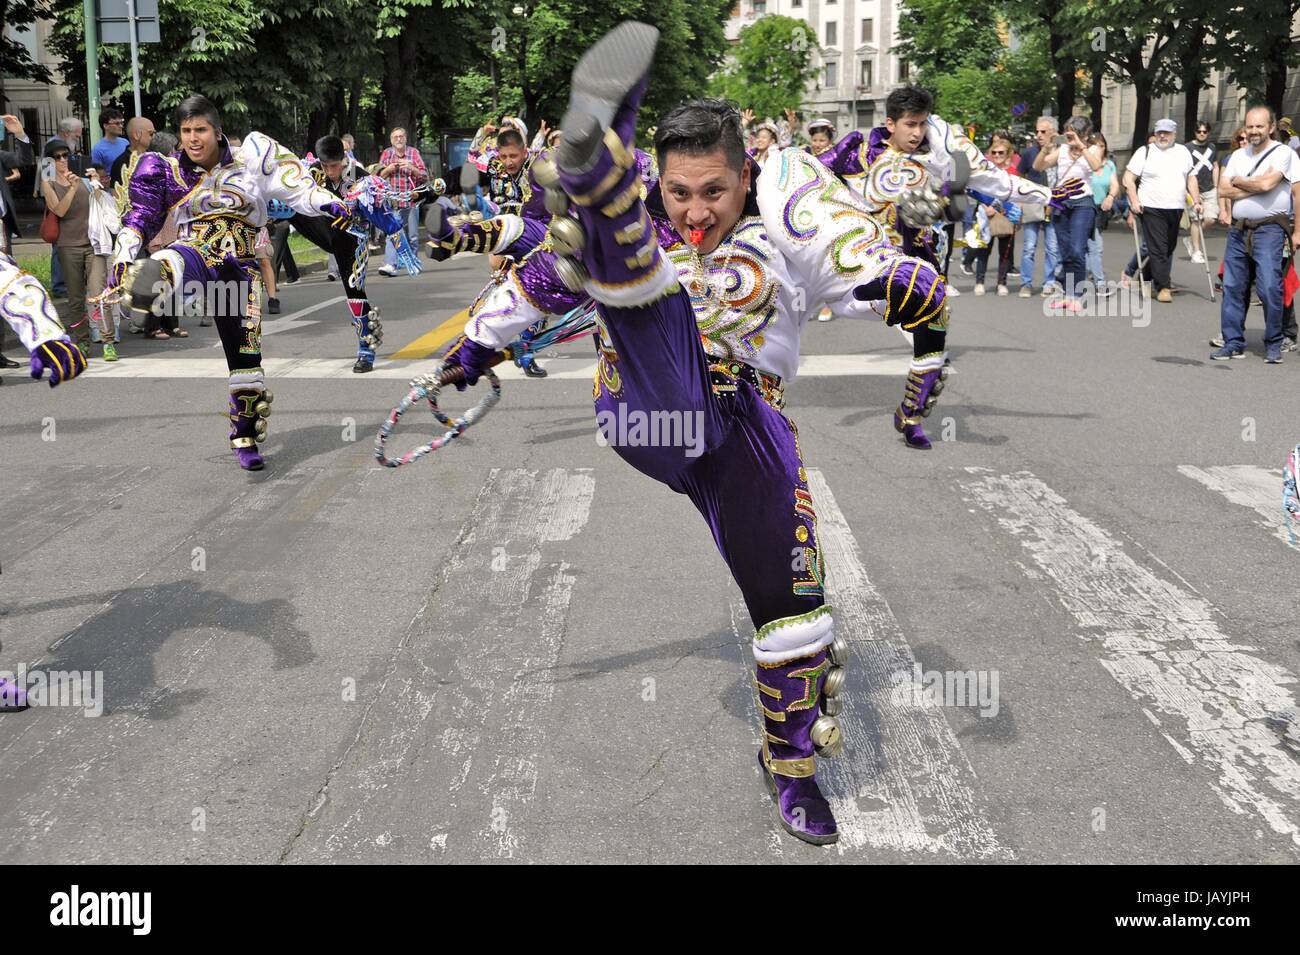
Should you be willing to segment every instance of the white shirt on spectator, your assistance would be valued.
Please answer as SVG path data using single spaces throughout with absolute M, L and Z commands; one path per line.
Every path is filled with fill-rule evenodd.
M 1172 210 L 1183 210 L 1186 206 L 1187 180 L 1194 167 L 1194 161 L 1189 150 L 1183 144 L 1175 143 L 1163 151 L 1153 144 L 1139 148 L 1128 163 L 1127 169 L 1140 179 L 1138 186 L 1138 200 L 1144 208 Z
M 1245 198 L 1233 200 L 1231 217 L 1255 220 L 1267 218 L 1281 214 L 1289 214 L 1291 210 L 1291 184 L 1300 180 L 1300 160 L 1292 150 L 1284 144 L 1266 140 L 1256 152 L 1249 146 L 1234 151 L 1226 164 L 1224 175 L 1229 178 L 1258 176 L 1275 169 L 1283 171 L 1282 178 L 1277 186 L 1268 192 L 1250 195 Z M 1252 171 L 1258 162 L 1258 168 Z

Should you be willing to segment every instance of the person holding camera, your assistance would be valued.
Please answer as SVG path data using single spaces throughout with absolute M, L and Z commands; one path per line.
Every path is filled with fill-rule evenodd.
M 1051 146 L 1040 151 L 1032 165 L 1037 172 L 1055 168 L 1057 183 L 1077 179 L 1085 184 L 1086 192 L 1071 199 L 1053 216 L 1058 248 L 1062 262 L 1065 287 L 1063 295 L 1051 303 L 1050 307 L 1073 312 L 1083 311 L 1082 296 L 1087 287 L 1087 245 L 1094 231 L 1096 207 L 1092 190 L 1092 176 L 1103 169 L 1105 161 L 1104 149 L 1088 143 L 1093 131 L 1091 120 L 1083 116 L 1074 116 L 1067 122 L 1064 135 L 1056 137 Z

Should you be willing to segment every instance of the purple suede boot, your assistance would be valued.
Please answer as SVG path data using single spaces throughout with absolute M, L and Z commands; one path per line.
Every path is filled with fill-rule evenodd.
M 581 224 L 580 231 L 564 225 L 567 216 L 557 215 L 550 225 L 552 248 L 558 254 L 557 271 L 571 288 L 574 280 L 590 281 L 586 289 L 600 302 L 610 305 L 643 305 L 676 287 L 676 273 L 663 260 L 643 199 L 643 187 L 634 146 L 637 111 L 646 90 L 658 36 L 657 29 L 642 23 L 624 22 L 604 36 L 579 61 L 573 72 L 569 108 L 563 121 L 564 136 L 555 154 L 559 181 Z M 544 166 L 538 175 L 539 182 L 548 179 Z
M 778 665 L 757 664 L 755 682 L 764 723 L 764 742 L 758 758 L 769 790 L 775 800 L 782 826 L 797 839 L 819 846 L 837 842 L 838 830 L 831 810 L 815 779 L 815 755 L 835 756 L 842 747 L 839 725 L 831 714 L 839 712 L 839 701 L 833 698 L 842 685 L 842 668 L 833 666 L 825 648 L 810 656 Z M 828 676 L 832 672 L 830 695 L 826 695 Z
M 238 390 L 233 392 L 230 399 L 229 416 L 232 427 L 230 434 L 231 446 L 242 470 L 261 470 L 265 466 L 257 445 L 265 439 L 267 432 L 267 421 L 273 396 L 269 391 L 249 390 Z
M 907 377 L 904 397 L 894 414 L 894 427 L 903 435 L 908 446 L 916 449 L 929 450 L 932 446 L 921 425 L 921 419 L 929 416 L 938 396 L 942 392 L 948 372 L 946 367 L 925 371 L 911 370 Z
M 29 707 L 26 691 L 17 684 L 0 677 L 0 712 L 10 712 L 23 710 Z

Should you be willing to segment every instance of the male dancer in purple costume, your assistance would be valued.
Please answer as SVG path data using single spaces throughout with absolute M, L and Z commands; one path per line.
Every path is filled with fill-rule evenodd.
M 49 370 L 49 382 L 51 389 L 79 375 L 87 366 L 85 356 L 73 343 L 61 323 L 45 289 L 37 279 L 22 269 L 7 255 L 0 252 L 0 312 L 5 322 L 17 335 L 30 354 L 30 375 L 38 380 Z M 25 688 L 0 677 L 0 712 L 26 709 L 28 704 Z
M 749 191 L 751 175 L 735 110 L 716 99 L 687 103 L 666 116 L 655 133 L 664 207 L 678 238 L 689 236 L 684 289 L 645 206 L 631 143 L 658 33 L 644 24 L 624 23 L 587 52 L 576 68 L 557 161 L 559 183 L 577 210 L 583 241 L 550 259 L 586 277 L 586 291 L 599 305 L 597 420 L 608 441 L 632 466 L 690 498 L 703 515 L 744 596 L 754 626 L 755 678 L 765 724 L 759 764 L 777 803 L 780 822 L 795 837 L 818 845 L 839 838 L 833 814 L 815 779 L 815 754 L 831 755 L 842 745 L 836 720 L 847 646 L 834 636 L 812 501 L 793 424 L 780 413 L 782 379 L 794 376 L 800 328 L 825 300 L 850 311 L 883 299 L 888 321 L 925 323 L 943 309 L 945 289 L 932 265 L 903 255 L 886 241 L 880 226 L 822 165 L 802 151 L 785 150 L 759 179 L 756 196 Z M 507 311 L 501 315 L 479 314 L 445 358 L 472 384 L 523 320 Z M 663 412 L 694 415 L 704 440 L 689 447 L 641 447 L 619 438 L 609 422 Z
M 163 297 L 200 289 L 205 308 L 215 320 L 230 372 L 230 444 L 242 469 L 259 471 L 265 465 L 256 445 L 265 438 L 272 394 L 266 390 L 261 361 L 261 313 L 263 289 L 252 248 L 258 231 L 267 222 L 267 203 L 275 198 L 302 214 L 340 219 L 351 215 L 351 209 L 335 194 L 318 187 L 300 159 L 265 135 L 253 131 L 233 153 L 222 132 L 220 114 L 207 98 L 194 94 L 176 109 L 181 150 L 178 158 L 145 153 L 139 160 L 127 188 L 131 207 L 124 214 L 104 300 L 111 301 L 124 291 L 131 295 L 134 309 L 149 310 Z M 137 254 L 159 232 L 172 208 L 178 208 L 178 240 L 136 264 Z M 239 289 L 238 294 L 221 294 L 218 288 Z
M 928 193 L 942 201 L 959 160 L 968 169 L 967 190 L 991 205 L 996 199 L 1064 208 L 1065 201 L 1084 190 L 1081 180 L 1068 180 L 1051 189 L 1008 174 L 990 162 L 960 130 L 932 113 L 933 96 L 920 87 L 905 87 L 892 91 L 886 102 L 887 123 L 872 130 L 867 140 L 856 130 L 817 156 L 866 200 L 867 209 L 882 222 L 891 241 L 910 255 L 922 258 L 941 270 L 943 227 L 934 227 L 934 219 L 917 220 L 918 204 L 908 205 L 908 199 Z M 909 447 L 926 451 L 932 447 L 920 420 L 927 415 L 926 402 L 941 389 L 947 355 L 943 342 L 932 352 L 912 341 L 914 353 L 905 388 L 905 395 L 894 415 L 894 423 Z M 930 327 L 944 333 L 949 317 L 947 309 Z M 904 332 L 915 331 L 909 325 L 902 324 Z

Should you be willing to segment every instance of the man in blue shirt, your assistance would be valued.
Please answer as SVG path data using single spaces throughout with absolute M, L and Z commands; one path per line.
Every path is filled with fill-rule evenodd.
M 123 112 L 113 107 L 104 111 L 99 115 L 103 137 L 92 149 L 92 163 L 105 170 L 111 170 L 115 161 L 128 147 L 129 143 L 125 135 L 125 120 Z
M 1040 238 L 1044 247 L 1044 278 L 1041 293 L 1045 298 L 1058 288 L 1056 277 L 1059 260 L 1056 236 L 1052 223 L 1046 220 L 1047 210 L 1041 206 L 1026 206 L 1020 225 L 1024 241 L 1020 269 L 1021 282 L 1020 297 L 1030 297 L 1032 293 L 1035 257 Z M 1051 147 L 1058 130 L 1057 121 L 1054 117 L 1042 116 L 1036 122 L 1035 143 L 1022 153 L 1017 171 L 1020 176 L 1040 185 L 1053 185 L 1047 171 L 1034 171 L 1034 161 L 1042 150 Z

